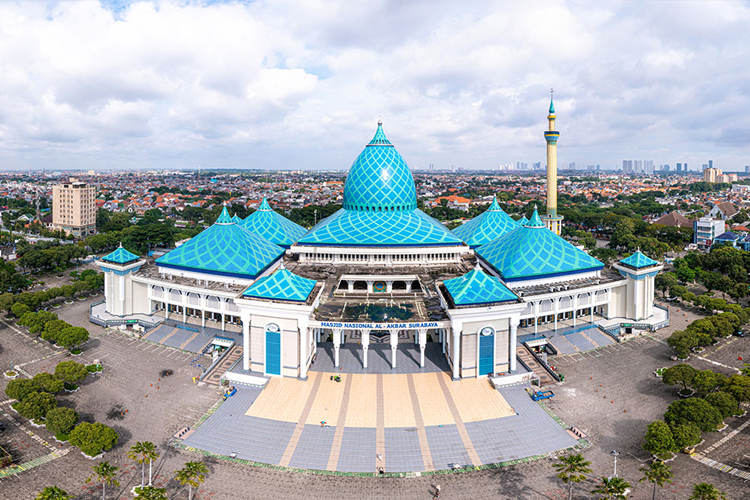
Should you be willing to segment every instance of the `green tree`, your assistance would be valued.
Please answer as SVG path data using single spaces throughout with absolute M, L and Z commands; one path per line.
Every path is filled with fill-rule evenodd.
M 55 397 L 48 393 L 38 392 L 36 393 L 32 393 L 25 397 L 22 401 L 18 402 L 15 406 L 16 411 L 21 415 L 29 419 L 36 420 L 40 420 L 44 418 L 50 410 L 54 409 L 57 405 Z
M 167 500 L 166 489 L 162 488 L 158 488 L 151 486 L 144 486 L 139 489 L 135 498 L 138 500 Z
M 723 374 L 717 373 L 709 369 L 705 369 L 697 372 L 693 378 L 691 386 L 700 394 L 704 396 L 711 393 L 718 388 L 724 378 Z
M 727 392 L 740 402 L 746 402 L 750 401 L 750 376 L 747 376 L 738 374 L 734 374 L 723 381 L 722 386 L 723 390 Z
M 668 385 L 673 385 L 682 384 L 684 392 L 688 392 L 688 388 L 692 383 L 697 371 L 692 366 L 685 364 L 679 364 L 665 370 L 662 374 L 662 382 Z
M 50 487 L 46 487 L 37 495 L 36 500 L 72 500 L 73 496 L 69 495 L 63 490 L 55 485 Z
M 41 391 L 41 388 L 37 382 L 32 379 L 15 379 L 9 381 L 4 392 L 9 398 L 21 401 L 31 394 Z
M 626 493 L 631 487 L 630 483 L 619 477 L 601 477 L 601 484 L 591 491 L 593 493 L 599 495 L 603 498 L 607 499 L 626 500 Z
M 655 281 L 655 287 L 661 291 L 662 291 L 664 297 L 666 291 L 672 287 L 678 285 L 677 278 L 673 274 L 669 273 L 661 273 L 656 276 Z
M 689 356 L 691 349 L 699 346 L 700 342 L 697 333 L 686 330 L 684 331 L 675 331 L 671 336 L 667 338 L 667 344 L 674 349 L 680 359 L 685 359 Z
M 67 284 L 60 287 L 63 294 L 65 298 L 70 299 L 75 295 L 75 288 L 73 285 Z
M 46 392 L 53 394 L 63 391 L 64 385 L 61 379 L 54 375 L 46 372 L 41 372 L 34 376 L 32 380 L 37 383 L 41 391 Z
M 208 469 L 204 463 L 195 461 L 191 462 L 187 462 L 183 468 L 175 472 L 175 479 L 183 485 L 183 486 L 187 484 L 189 488 L 189 500 L 192 500 L 193 488 L 198 488 L 203 482 Z
M 128 452 L 128 457 L 137 463 L 142 465 L 142 478 L 141 487 L 145 486 L 145 466 L 147 462 L 149 465 L 149 486 L 152 482 L 151 473 L 152 462 L 157 459 L 159 455 L 154 444 L 148 441 L 138 442 L 133 445 Z
M 693 422 L 687 422 L 689 423 L 675 425 L 671 427 L 673 437 L 676 445 L 676 449 L 681 450 L 697 445 L 701 440 L 701 430 Z
M 660 420 L 656 420 L 648 425 L 643 448 L 650 453 L 658 457 L 671 452 L 676 451 L 676 447 L 670 427 L 664 422 Z
M 713 484 L 705 483 L 694 484 L 692 493 L 688 500 L 726 500 L 726 496 L 724 492 L 719 491 Z
M 648 465 L 650 466 L 640 468 L 639 471 L 643 473 L 644 477 L 639 480 L 639 482 L 647 481 L 653 484 L 653 489 L 652 500 L 656 500 L 657 487 L 661 488 L 666 484 L 671 484 L 672 482 L 673 474 L 670 466 L 659 460 L 654 460 Z
M 668 408 L 664 415 L 664 420 L 671 426 L 692 422 L 703 432 L 709 432 L 716 431 L 719 426 L 722 422 L 722 416 L 719 411 L 705 400 L 694 397 L 684 399 L 672 402 Z
M 46 415 L 46 421 L 45 421 L 47 429 L 55 435 L 68 435 L 76 426 L 79 420 L 79 415 L 74 409 L 65 407 L 58 407 L 49 411 Z
M 69 434 L 69 441 L 72 445 L 77 447 L 84 453 L 89 456 L 95 456 L 114 447 L 117 443 L 119 437 L 115 430 L 101 423 L 94 423 L 82 422 L 75 427 Z
M 742 413 L 740 409 L 739 403 L 735 397 L 724 391 L 719 391 L 707 395 L 705 398 L 706 401 L 719 410 L 723 418 L 727 418 L 731 416 L 738 415 Z
M 59 334 L 62 330 L 71 326 L 70 324 L 65 321 L 60 319 L 59 319 L 46 322 L 44 328 L 42 332 L 41 337 L 45 340 L 52 342 L 57 342 Z
M 67 349 L 72 349 L 87 341 L 89 338 L 89 333 L 87 328 L 70 326 L 60 331 L 57 337 L 57 344 Z
M 0 290 L 4 290 L 16 294 L 27 288 L 30 284 L 30 280 L 18 273 L 16 267 L 13 263 L 0 259 Z
M 88 372 L 85 365 L 72 361 L 64 361 L 57 364 L 55 368 L 55 375 L 68 384 L 74 384 L 83 379 L 88 375 Z
M 559 457 L 557 462 L 552 465 L 558 472 L 557 477 L 563 481 L 563 483 L 569 485 L 569 500 L 573 499 L 572 498 L 574 484 L 582 482 L 587 479 L 587 475 L 593 471 L 590 468 L 591 462 L 585 460 L 582 454 L 576 454 L 572 455 L 564 456 Z
M 106 496 L 106 486 L 111 485 L 109 486 L 119 487 L 119 482 L 116 478 L 117 471 L 119 470 L 119 467 L 110 465 L 108 461 L 104 461 L 90 468 L 95 472 L 84 482 L 89 483 L 93 479 L 102 485 L 102 500 L 105 500 Z
M 19 303 L 14 303 L 11 307 L 11 311 L 15 317 L 19 318 L 28 312 L 30 312 L 30 308 L 25 304 Z

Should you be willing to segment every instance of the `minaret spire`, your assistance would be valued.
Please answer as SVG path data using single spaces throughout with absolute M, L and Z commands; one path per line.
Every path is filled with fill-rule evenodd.
M 547 213 L 543 218 L 545 224 L 547 228 L 559 235 L 561 233 L 562 217 L 557 214 L 557 142 L 560 134 L 555 128 L 555 123 L 556 117 L 553 99 L 554 89 L 550 89 L 550 104 L 548 118 L 548 130 L 544 132 L 544 136 L 547 143 Z

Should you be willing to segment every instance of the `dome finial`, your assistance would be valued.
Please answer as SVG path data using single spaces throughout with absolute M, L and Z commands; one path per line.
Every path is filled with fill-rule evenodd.
M 382 126 L 382 117 L 383 116 L 379 115 L 378 122 L 378 126 Z
M 554 115 L 555 113 L 555 111 L 553 99 L 554 90 L 552 87 L 550 90 L 550 104 L 549 113 L 550 115 Z

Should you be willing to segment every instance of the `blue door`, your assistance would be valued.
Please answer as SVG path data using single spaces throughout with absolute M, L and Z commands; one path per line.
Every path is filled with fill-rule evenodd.
M 266 373 L 273 375 L 281 375 L 281 333 L 277 331 L 275 332 L 266 330 L 265 334 L 266 336 L 266 347 L 265 351 L 266 355 L 265 357 L 266 361 Z
M 479 335 L 479 367 L 478 376 L 486 375 L 494 372 L 494 334 L 490 335 Z

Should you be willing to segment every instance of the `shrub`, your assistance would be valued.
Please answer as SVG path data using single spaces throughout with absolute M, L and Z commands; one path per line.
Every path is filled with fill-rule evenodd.
M 46 416 L 46 426 L 49 431 L 56 435 L 60 434 L 67 435 L 75 428 L 79 420 L 79 415 L 75 410 L 65 407 L 58 407 L 49 411 Z
M 693 397 L 687 399 L 675 401 L 669 405 L 668 409 L 664 415 L 664 419 L 670 426 L 674 426 L 689 423 L 694 423 L 701 431 L 706 432 L 715 431 L 722 422 L 722 415 L 718 410 L 705 400 Z
M 44 418 L 48 412 L 56 407 L 56 400 L 54 396 L 48 393 L 42 392 L 36 392 L 28 395 L 14 407 L 19 414 L 27 418 L 37 420 Z
M 70 443 L 78 448 L 87 455 L 91 456 L 95 456 L 114 447 L 118 441 L 118 434 L 112 428 L 100 423 L 92 423 L 82 422 L 75 427 L 68 435 Z
M 723 418 L 725 418 L 742 413 L 740 409 L 739 403 L 735 397 L 728 393 L 723 391 L 708 394 L 705 398 L 707 402 L 719 410 Z
M 682 424 L 672 427 L 672 434 L 676 448 L 681 450 L 698 444 L 701 440 L 701 431 L 694 423 L 685 423 L 687 424 Z
M 6 386 L 5 393 L 9 398 L 21 401 L 30 394 L 38 392 L 42 389 L 37 382 L 32 379 L 16 379 L 14 380 L 10 380 Z
M 665 453 L 676 451 L 676 447 L 671 429 L 664 421 L 657 420 L 648 425 L 643 448 L 650 453 L 658 456 Z
M 50 393 L 54 394 L 63 391 L 63 381 L 58 377 L 52 374 L 46 372 L 42 372 L 34 376 L 32 380 L 38 384 L 41 391 Z
M 85 365 L 74 361 L 64 361 L 57 364 L 55 368 L 55 374 L 67 384 L 74 384 L 87 376 L 88 372 Z
M 16 303 L 11 306 L 11 311 L 15 317 L 19 318 L 25 314 L 25 313 L 30 312 L 30 308 L 25 304 L 20 303 Z

